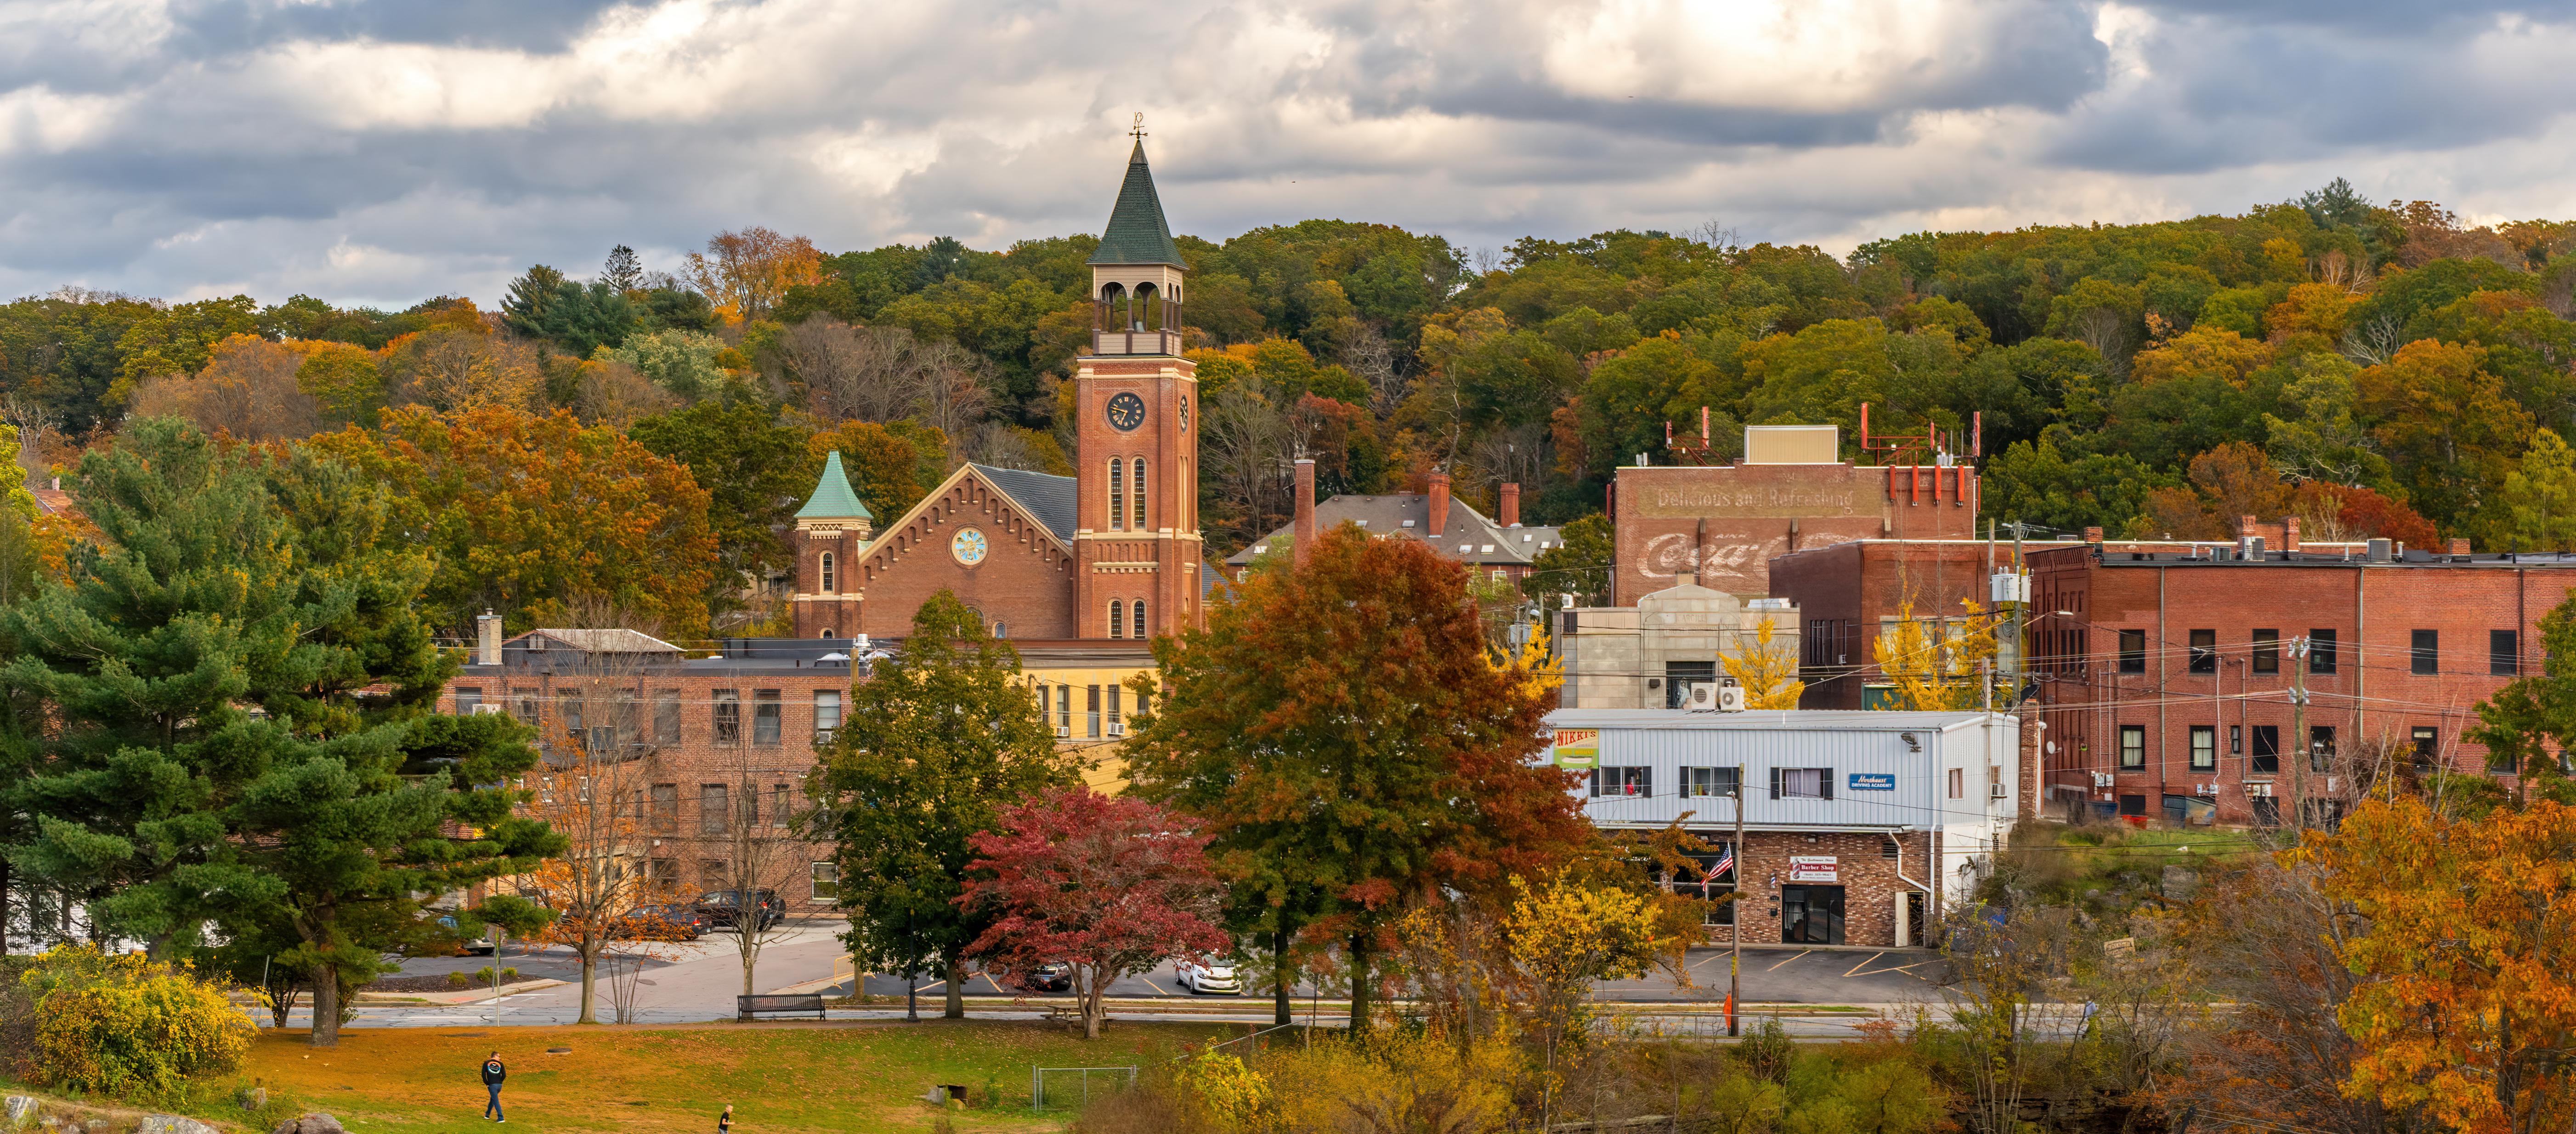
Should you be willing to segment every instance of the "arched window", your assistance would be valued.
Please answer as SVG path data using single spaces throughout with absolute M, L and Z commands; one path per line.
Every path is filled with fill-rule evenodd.
M 1124 329 L 1141 332 L 1149 329 L 1149 321 L 1154 313 L 1155 286 L 1150 283 L 1141 283 L 1135 289 L 1129 312 L 1130 321 Z
M 820 584 L 819 593 L 829 594 L 836 593 L 836 570 L 834 553 L 826 551 L 820 555 Z
M 1113 457 L 1108 463 L 1108 482 L 1109 492 L 1108 527 L 1114 530 L 1122 528 L 1124 519 L 1124 471 L 1122 461 Z
M 1113 639 L 1123 638 L 1124 603 L 1113 599 L 1108 605 L 1108 636 Z
M 996 639 L 1004 639 L 1008 637 L 1007 623 L 997 620 L 992 627 L 992 636 Z
M 1147 518 L 1146 462 L 1142 457 L 1133 460 L 1131 466 L 1133 506 L 1133 527 L 1140 531 L 1149 530 Z
M 1133 610 L 1132 619 L 1136 637 L 1141 639 L 1149 636 L 1147 617 L 1147 609 L 1145 601 L 1140 599 L 1133 602 Z
M 819 635 L 820 639 L 832 639 L 837 636 L 834 628 L 824 628 Z

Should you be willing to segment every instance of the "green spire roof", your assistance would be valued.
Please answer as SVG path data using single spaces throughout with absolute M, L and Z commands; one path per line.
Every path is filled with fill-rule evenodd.
M 837 450 L 827 455 L 827 463 L 809 500 L 796 514 L 798 519 L 873 519 L 851 487 Z
M 1187 269 L 1171 236 L 1139 139 L 1135 145 L 1122 187 L 1100 245 L 1086 263 L 1093 265 L 1167 264 Z

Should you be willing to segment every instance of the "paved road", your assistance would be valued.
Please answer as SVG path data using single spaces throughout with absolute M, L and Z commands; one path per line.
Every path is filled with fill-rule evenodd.
M 1906 1005 L 1939 1003 L 1940 961 L 1924 950 L 1809 950 L 1765 948 L 1745 950 L 1742 981 L 1745 1003 L 1783 1005 Z M 578 961 L 563 948 L 506 946 L 497 964 L 518 969 L 522 979 L 553 978 L 576 982 L 472 1005 L 366 1006 L 352 1026 L 565 1025 L 578 1017 Z M 670 949 L 672 956 L 641 962 L 635 1017 L 639 1023 L 687 1023 L 731 1019 L 743 981 L 739 955 L 731 935 L 710 934 L 695 943 Z M 796 922 L 763 948 L 753 986 L 762 993 L 828 980 L 843 954 L 838 920 Z M 1727 988 L 1729 952 L 1698 948 L 1686 956 L 1693 987 L 1682 987 L 1664 973 L 1639 981 L 1604 983 L 1603 999 L 1643 1008 L 1666 1006 L 1683 1013 L 1713 1008 Z M 1192 996 L 1167 966 L 1114 983 L 1109 992 L 1118 999 L 1172 1001 L 1172 1010 L 1157 1010 L 1153 1018 L 1241 1020 L 1260 1011 L 1262 997 Z M 1030 997 L 1019 1005 L 977 1005 L 971 1013 L 982 1018 L 1039 1018 L 1071 998 L 1058 994 Z M 471 972 L 496 962 L 488 956 L 412 959 L 401 969 L 403 976 Z M 1336 1022 L 1330 994 L 1299 986 L 1300 1016 L 1328 1026 Z M 904 1011 L 898 1001 L 881 1008 L 831 1010 L 832 1019 L 901 1019 Z M 906 986 L 901 977 L 869 976 L 867 992 L 901 998 Z M 1849 1023 L 1812 1022 L 1793 1023 L 1792 1031 L 1804 1035 L 1849 1034 Z M 937 1012 L 945 989 L 935 980 L 923 980 L 917 992 L 926 1011 Z M 969 994 L 989 998 L 1012 994 L 990 977 L 970 977 Z M 602 1020 L 613 1018 L 609 990 L 603 980 L 597 1010 Z M 1676 1016 L 1683 1022 L 1658 1027 L 1705 1028 L 1701 1021 Z M 1204 1006 L 1204 1012 L 1181 1009 L 1180 1001 Z M 293 1023 L 308 1024 L 310 1016 L 299 1010 Z

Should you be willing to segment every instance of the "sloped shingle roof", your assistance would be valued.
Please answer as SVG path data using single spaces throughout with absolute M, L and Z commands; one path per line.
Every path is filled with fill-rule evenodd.
M 1443 532 L 1436 539 L 1428 533 L 1429 497 L 1425 494 L 1406 493 L 1381 495 L 1337 495 L 1316 504 L 1317 530 L 1326 531 L 1345 522 L 1356 523 L 1375 536 L 1399 535 L 1425 540 L 1442 558 L 1482 566 L 1529 565 L 1544 548 L 1553 548 L 1563 540 L 1559 528 L 1538 526 L 1503 527 L 1453 497 Z M 1228 566 L 1246 566 L 1258 554 L 1254 549 L 1293 540 L 1294 523 L 1280 528 L 1226 559 Z
M 1073 541 L 1076 529 L 1076 478 L 1036 472 L 975 464 L 971 467 L 996 488 L 1003 492 L 1031 516 L 1047 526 L 1059 539 L 1069 544 Z
M 1139 139 L 1134 147 L 1122 187 L 1098 248 L 1086 263 L 1094 265 L 1166 264 L 1187 269 L 1171 236 Z
M 871 514 L 853 490 L 842 466 L 838 450 L 828 454 L 826 465 L 810 498 L 796 514 L 798 519 L 873 519 Z

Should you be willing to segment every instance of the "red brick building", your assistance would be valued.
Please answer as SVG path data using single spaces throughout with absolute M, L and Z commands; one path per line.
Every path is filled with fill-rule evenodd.
M 1672 585 L 1676 577 L 1696 573 L 1700 585 L 1746 597 L 1771 597 L 1770 561 L 1784 555 L 1861 539 L 1965 539 L 1974 536 L 1980 487 L 1976 468 L 1965 464 L 1862 466 L 1840 461 L 1834 427 L 1748 427 L 1745 459 L 1729 466 L 1630 466 L 1617 469 L 1611 503 L 1617 546 L 1611 606 L 1631 606 L 1640 596 Z
M 2538 663 L 2537 622 L 2576 586 L 2576 556 L 2468 554 L 2464 540 L 2439 554 L 2373 541 L 2363 549 L 2274 548 L 2248 540 L 2243 546 L 2156 551 L 2087 545 L 2033 554 L 2031 649 L 2042 709 L 2048 807 L 2219 822 L 2271 822 L 2305 801 L 2313 815 L 2352 797 L 2354 761 L 2390 759 L 2484 773 L 2485 753 L 2463 737 L 2477 703 Z
M 1101 244 L 1090 260 L 1096 309 L 1091 353 L 1076 359 L 1077 475 L 1069 477 L 971 464 L 961 467 L 912 509 L 877 526 L 833 461 L 797 521 L 798 587 L 792 601 L 799 638 L 902 635 L 922 602 L 945 588 L 976 609 L 1001 636 L 1055 640 L 1134 640 L 1197 624 L 1216 575 L 1204 562 L 1198 518 L 1195 364 L 1181 356 L 1186 268 L 1171 237 L 1139 142 Z

